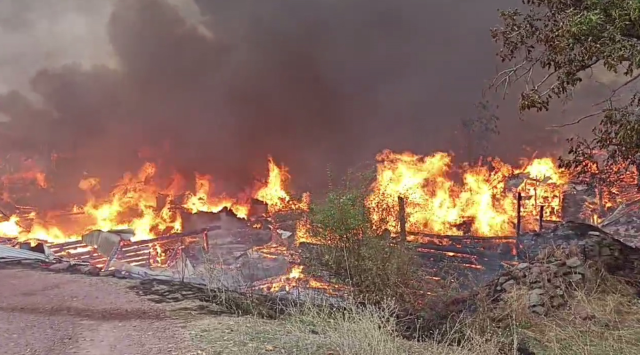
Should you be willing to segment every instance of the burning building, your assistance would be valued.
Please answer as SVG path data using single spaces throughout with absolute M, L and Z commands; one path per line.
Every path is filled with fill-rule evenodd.
M 290 274 L 275 284 L 298 283 L 304 279 L 301 267 L 295 265 L 295 244 L 321 242 L 310 233 L 309 221 L 304 215 L 309 210 L 311 195 L 306 193 L 295 196 L 288 189 L 289 175 L 287 169 L 268 158 L 268 176 L 234 197 L 217 192 L 211 175 L 194 174 L 192 183 L 194 190 L 186 188 L 189 179 L 176 173 L 163 180 L 157 165 L 147 162 L 135 173 L 125 173 L 115 186 L 103 186 L 98 177 L 87 177 L 78 182 L 78 187 L 85 195 L 86 203 L 74 205 L 63 211 L 41 209 L 37 206 L 13 208 L 17 213 L 5 214 L 0 226 L 0 237 L 5 242 L 23 248 L 27 245 L 46 246 L 56 255 L 74 260 L 82 260 L 104 271 L 116 267 L 150 266 L 163 268 L 172 267 L 191 257 L 189 265 L 210 254 L 209 248 L 214 245 L 219 258 L 230 265 L 242 257 L 257 254 L 266 259 L 283 261 L 269 277 L 281 274 Z M 522 159 L 520 166 L 514 167 L 496 158 L 482 160 L 474 164 L 455 164 L 452 155 L 440 152 L 427 156 L 407 152 L 399 153 L 386 150 L 378 154 L 375 177 L 368 189 L 365 204 L 375 229 L 382 234 L 387 230 L 396 235 L 405 230 L 410 242 L 424 244 L 417 250 L 425 252 L 439 252 L 459 257 L 469 257 L 474 261 L 466 266 L 480 268 L 474 257 L 450 249 L 451 243 L 480 243 L 483 249 L 509 247 L 506 253 L 510 254 L 518 232 L 538 231 L 547 224 L 557 224 L 562 221 L 567 192 L 573 188 L 570 175 L 557 167 L 553 158 Z M 398 197 L 402 197 L 405 225 L 400 225 Z M 275 220 L 278 216 L 291 215 L 295 219 L 284 224 Z M 23 180 L 31 179 L 38 174 L 23 174 Z M 250 282 L 261 281 L 261 276 L 253 275 Z M 271 289 L 272 282 L 259 287 Z M 193 247 L 204 252 L 193 252 Z

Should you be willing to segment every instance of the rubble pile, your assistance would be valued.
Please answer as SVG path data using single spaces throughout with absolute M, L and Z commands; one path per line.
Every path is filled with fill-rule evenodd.
M 587 282 L 598 277 L 592 270 L 602 270 L 611 275 L 621 277 L 635 285 L 640 285 L 640 248 L 621 239 L 619 235 L 610 233 L 598 227 L 584 223 L 566 222 L 546 232 L 523 235 L 518 238 L 518 256 L 521 262 L 509 267 L 501 273 L 490 286 L 498 300 L 505 300 L 507 293 L 517 287 L 527 291 L 526 300 L 527 306 L 531 312 L 541 315 L 547 314 L 551 310 L 565 306 L 576 290 L 584 287 Z
M 631 246 L 640 247 L 640 197 L 638 197 L 621 205 L 610 215 L 599 224 L 602 229 L 616 236 L 618 239 Z
M 608 271 L 617 274 L 640 275 L 640 250 L 636 245 L 635 240 L 631 241 L 617 234 L 610 233 L 598 227 L 585 223 L 568 222 L 555 226 L 552 230 L 539 233 L 524 234 L 518 237 L 518 256 L 520 260 L 539 260 L 547 258 L 559 252 L 567 255 L 580 257 L 583 261 L 596 261 L 604 266 Z
M 587 272 L 585 265 L 577 256 L 569 259 L 550 262 L 546 261 L 536 261 L 532 263 L 522 263 L 502 273 L 495 284 L 495 290 L 498 294 L 499 299 L 504 299 L 506 293 L 518 286 L 527 290 L 526 300 L 528 308 L 534 313 L 541 315 L 547 314 L 548 310 L 558 308 L 566 305 L 572 289 L 579 288 L 583 286 Z

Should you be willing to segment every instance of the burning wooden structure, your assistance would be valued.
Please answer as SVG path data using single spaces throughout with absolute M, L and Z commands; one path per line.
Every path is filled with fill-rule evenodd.
M 302 280 L 301 271 L 292 266 L 289 254 L 295 253 L 294 245 L 309 240 L 303 218 L 297 221 L 277 221 L 278 214 L 304 214 L 309 208 L 309 195 L 294 200 L 284 189 L 285 173 L 270 161 L 268 181 L 254 190 L 252 197 L 243 200 L 224 197 L 212 197 L 208 176 L 196 176 L 196 190 L 192 192 L 159 187 L 153 183 L 154 166 L 147 164 L 138 173 L 125 175 L 106 200 L 99 200 L 93 196 L 98 180 L 86 179 L 79 185 L 91 196 L 87 205 L 62 213 L 48 213 L 44 219 L 34 210 L 23 208 L 5 217 L 6 221 L 0 223 L 0 230 L 13 234 L 13 240 L 41 240 L 55 254 L 78 262 L 89 263 L 103 270 L 111 268 L 114 261 L 142 267 L 172 267 L 192 247 L 206 250 L 213 241 L 207 239 L 224 240 L 231 246 L 220 247 L 226 267 L 240 260 L 247 265 L 252 263 L 250 254 L 259 254 L 266 260 L 277 260 L 269 275 L 279 272 L 292 282 Z M 535 159 L 516 169 L 496 160 L 487 165 L 468 166 L 459 172 L 462 184 L 448 178 L 451 157 L 441 154 L 427 157 L 386 152 L 379 156 L 378 173 L 365 202 L 376 226 L 400 236 L 400 240 L 413 243 L 427 266 L 436 269 L 443 263 L 453 264 L 463 269 L 493 275 L 506 263 L 514 261 L 518 254 L 518 238 L 534 233 L 541 233 L 562 220 L 565 191 L 568 181 L 549 159 Z M 121 238 L 102 251 L 82 237 L 86 230 L 121 232 L 126 227 L 133 229 L 134 238 Z M 242 234 L 250 240 L 252 231 L 262 231 L 260 246 L 238 243 L 233 234 Z M 67 225 L 83 226 L 82 233 L 67 233 Z M 254 275 L 251 282 L 263 277 Z M 268 269 L 263 261 L 259 268 Z M 231 219 L 222 221 L 227 214 Z

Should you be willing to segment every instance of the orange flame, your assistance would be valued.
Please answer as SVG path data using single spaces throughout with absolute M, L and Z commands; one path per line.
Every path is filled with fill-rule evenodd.
M 457 185 L 449 176 L 453 171 L 451 154 L 437 153 L 426 157 L 407 152 L 399 154 L 386 150 L 377 155 L 377 178 L 372 187 L 372 192 L 366 201 L 375 224 L 379 229 L 388 228 L 396 233 L 399 229 L 397 218 L 397 196 L 403 196 L 406 202 L 407 228 L 411 230 L 444 235 L 462 235 L 465 223 L 471 234 L 481 236 L 513 235 L 517 208 L 517 201 L 514 194 L 507 194 L 509 177 L 519 174 L 526 176 L 523 182 L 516 187 L 525 197 L 522 206 L 523 215 L 537 215 L 538 205 L 550 206 L 547 210 L 549 219 L 558 219 L 559 215 L 562 189 L 566 181 L 551 159 L 537 159 L 516 170 L 497 159 L 490 160 L 491 167 L 477 166 L 463 166 L 461 171 L 462 183 Z M 535 200 L 530 199 L 535 194 Z
M 291 198 L 285 189 L 290 178 L 287 170 L 284 166 L 278 167 L 270 156 L 268 160 L 269 176 L 266 184 L 258 188 L 254 195 L 256 199 L 266 203 L 270 213 L 286 210 L 308 210 L 311 196 L 307 193 L 303 194 L 301 201 L 296 201 Z
M 196 174 L 196 192 L 193 194 L 189 192 L 186 193 L 185 200 L 183 207 L 192 213 L 200 212 L 219 212 L 225 207 L 233 211 L 238 217 L 246 219 L 249 211 L 249 205 L 248 201 L 239 202 L 235 199 L 223 195 L 219 197 L 212 197 L 213 184 L 211 181 L 212 177 L 209 175 Z
M 16 238 L 21 240 L 38 239 L 54 243 L 80 239 L 81 235 L 90 230 L 104 230 L 130 228 L 135 232 L 134 240 L 151 239 L 162 234 L 178 232 L 182 230 L 181 214 L 174 208 L 179 205 L 186 211 L 193 213 L 200 212 L 217 212 L 226 207 L 233 211 L 239 218 L 247 218 L 250 205 L 250 198 L 243 196 L 232 198 L 225 195 L 214 196 L 212 177 L 208 175 L 195 174 L 195 191 L 183 191 L 184 179 L 175 173 L 168 188 L 161 188 L 156 180 L 157 167 L 151 163 L 145 163 L 136 174 L 126 173 L 109 194 L 107 198 L 97 198 L 101 188 L 99 179 L 94 177 L 82 179 L 77 186 L 87 194 L 88 202 L 81 206 L 74 206 L 73 211 L 86 217 L 83 223 L 79 223 L 70 230 L 36 218 L 35 213 L 28 217 L 29 223 L 24 223 L 19 216 L 11 216 L 8 221 L 0 222 L 0 236 Z M 304 195 L 300 202 L 291 198 L 284 188 L 289 177 L 284 167 L 278 168 L 269 157 L 269 176 L 266 184 L 256 186 L 255 198 L 268 204 L 271 213 L 288 209 L 307 208 L 309 203 L 309 194 Z M 158 196 L 165 196 L 166 200 L 161 202 Z

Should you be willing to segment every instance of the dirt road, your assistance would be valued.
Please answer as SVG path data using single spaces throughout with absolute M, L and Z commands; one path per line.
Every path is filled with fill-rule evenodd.
M 153 354 L 195 354 L 184 326 L 176 320 L 168 318 L 166 312 L 162 307 L 140 297 L 127 290 L 125 281 L 109 278 L 95 278 L 79 275 L 58 274 L 32 270 L 0 269 L 0 342 L 3 354 L 11 355 L 34 354 L 84 354 L 91 355 L 114 354 L 122 355 Z

